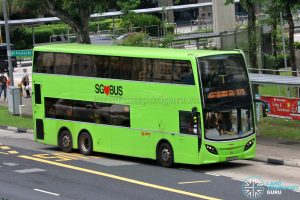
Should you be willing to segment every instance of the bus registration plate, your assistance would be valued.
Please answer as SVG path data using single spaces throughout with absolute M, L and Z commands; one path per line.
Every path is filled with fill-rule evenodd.
M 233 156 L 231 157 L 226 157 L 226 161 L 231 161 L 239 159 L 238 158 L 238 156 Z

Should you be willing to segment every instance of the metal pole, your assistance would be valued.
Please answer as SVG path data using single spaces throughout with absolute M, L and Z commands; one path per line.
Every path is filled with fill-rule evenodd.
M 67 27 L 67 34 L 68 42 L 70 42 L 70 29 L 68 25 Z
M 10 40 L 9 29 L 8 21 L 7 10 L 7 0 L 4 0 L 2 1 L 3 5 L 3 12 L 5 24 L 5 32 L 6 36 L 7 52 L 8 60 L 9 70 L 10 82 L 10 86 L 14 86 L 13 73 L 12 67 L 11 52 Z
M 113 16 L 112 20 L 113 18 L 113 31 L 112 29 L 113 33 L 112 32 L 113 36 L 112 37 L 114 40 L 115 36 L 115 18 Z
M 32 35 L 33 47 L 35 46 L 35 40 L 34 27 L 32 25 Z
M 2 26 L 0 24 L 0 43 L 2 44 L 3 43 L 2 38 Z

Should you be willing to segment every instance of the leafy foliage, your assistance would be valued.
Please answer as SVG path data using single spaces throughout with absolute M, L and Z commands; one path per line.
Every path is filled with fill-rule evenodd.
M 147 34 L 143 33 L 134 33 L 130 35 L 119 44 L 122 46 L 137 46 L 142 47 L 151 46 L 149 39 L 149 36 Z
M 294 43 L 294 45 L 295 49 L 300 50 L 300 42 L 298 41 Z

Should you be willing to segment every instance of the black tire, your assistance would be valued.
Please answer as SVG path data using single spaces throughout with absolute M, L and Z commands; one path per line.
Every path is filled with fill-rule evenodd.
M 73 148 L 72 136 L 70 132 L 66 129 L 62 131 L 59 138 L 59 145 L 62 151 L 67 152 L 65 153 L 69 153 L 72 152 Z
M 157 151 L 157 158 L 158 164 L 164 167 L 168 167 L 166 168 L 172 167 L 172 166 L 174 163 L 174 156 L 172 147 L 169 143 L 165 142 L 163 142 L 158 146 Z
M 93 143 L 92 138 L 88 132 L 82 132 L 79 137 L 78 140 L 78 147 L 81 154 L 86 155 L 91 155 L 93 151 Z

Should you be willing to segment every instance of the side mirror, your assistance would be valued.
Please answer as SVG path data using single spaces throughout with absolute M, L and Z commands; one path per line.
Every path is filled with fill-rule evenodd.
M 262 103 L 262 115 L 263 117 L 267 117 L 268 111 L 268 105 L 265 101 L 258 99 L 253 99 L 253 102 L 256 103 Z

